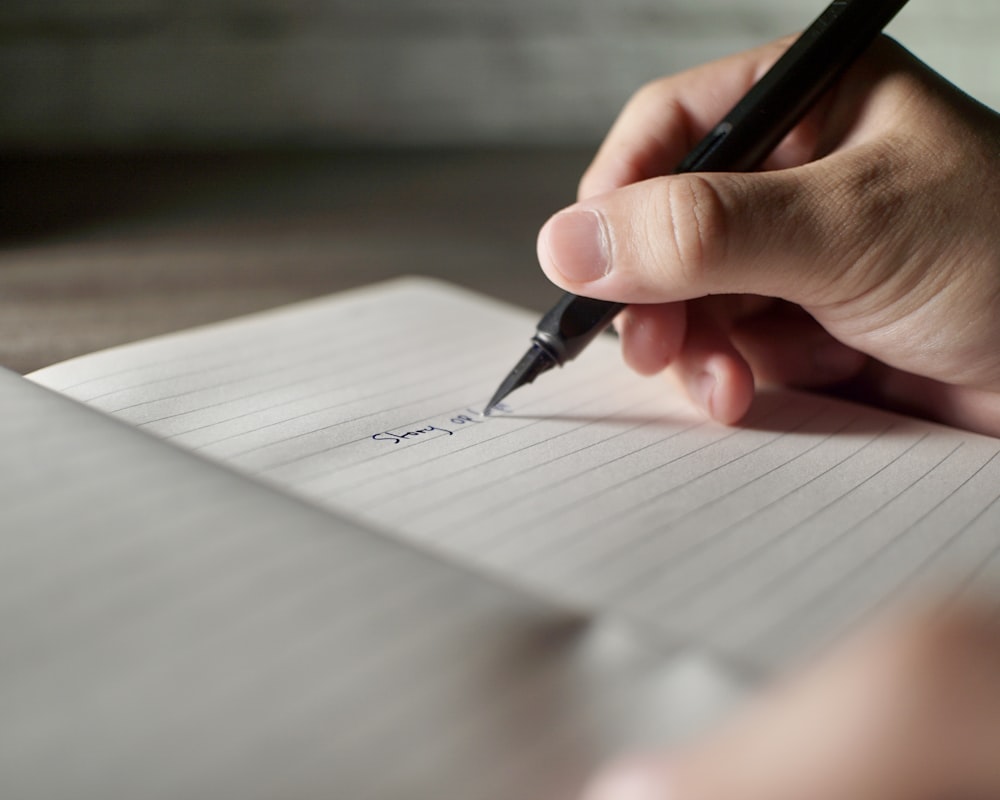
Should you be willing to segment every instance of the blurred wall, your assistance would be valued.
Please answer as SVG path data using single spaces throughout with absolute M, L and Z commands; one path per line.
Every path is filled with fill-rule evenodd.
M 800 29 L 823 7 L 822 0 L 191 0 L 1 0 L 0 5 L 0 149 L 321 146 L 361 142 L 403 144 L 589 142 L 599 139 L 624 100 L 645 80 Z M 996 0 L 913 0 L 890 30 L 916 53 L 984 102 L 1000 108 L 1000 2 Z

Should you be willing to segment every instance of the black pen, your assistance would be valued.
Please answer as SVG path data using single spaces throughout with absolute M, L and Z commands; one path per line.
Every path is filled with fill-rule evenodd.
M 844 71 L 866 49 L 908 0 L 837 0 L 829 5 L 769 70 L 674 170 L 674 174 L 693 172 L 746 172 L 756 168 Z M 514 390 L 535 380 L 539 375 L 576 357 L 609 325 L 625 304 L 576 296 L 567 292 L 540 321 L 528 351 L 507 376 L 484 410 L 485 415 Z

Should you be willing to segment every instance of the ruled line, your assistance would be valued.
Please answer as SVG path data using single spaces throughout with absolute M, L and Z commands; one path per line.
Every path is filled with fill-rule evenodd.
M 519 426 L 475 441 L 461 447 L 451 448 L 434 456 L 423 458 L 420 463 L 423 468 L 430 464 L 444 460 L 450 460 L 460 453 L 487 445 L 492 445 L 505 438 L 545 424 L 549 420 L 535 419 Z M 387 448 L 383 452 L 359 459 L 348 461 L 332 468 L 324 464 L 323 471 L 310 478 L 298 479 L 296 485 L 303 488 L 313 480 L 326 479 L 342 473 L 356 470 L 359 466 L 394 457 L 394 453 Z M 394 492 L 394 498 L 461 474 L 471 468 L 478 468 L 494 462 L 528 448 L 517 448 L 476 462 L 472 467 L 461 467 L 449 472 L 415 484 L 411 482 L 403 492 Z M 412 472 L 413 464 L 406 464 L 397 468 L 380 470 L 376 479 L 380 483 L 391 480 L 394 476 Z M 578 431 L 592 423 L 582 423 L 574 428 L 537 439 L 529 446 L 542 445 Z M 346 493 L 364 484 L 369 484 L 371 479 L 362 478 L 355 481 L 337 480 L 336 493 Z M 613 389 L 595 397 L 590 397 L 582 402 L 567 408 L 567 412 L 575 412 L 614 394 L 617 390 Z M 392 426 L 401 429 L 411 428 L 428 421 L 427 417 Z M 363 439 L 353 439 L 333 448 L 329 452 L 366 441 L 370 436 Z M 532 403 L 518 407 L 519 415 L 531 411 Z M 408 448 L 431 444 L 434 439 L 414 442 Z M 598 422 L 610 420 L 618 412 L 614 412 L 599 418 Z M 519 421 L 516 415 L 503 421 L 507 424 Z M 550 399 L 558 393 L 551 393 L 542 400 Z M 470 426 L 467 430 L 477 430 Z
M 461 497 L 465 500 L 484 491 L 495 489 L 496 483 L 488 480 L 478 484 L 463 483 L 451 496 L 436 493 L 433 503 L 423 506 L 412 506 L 407 508 L 406 516 L 410 523 L 421 518 L 429 511 L 435 509 L 445 502 Z M 598 445 L 625 435 L 630 432 L 653 423 L 641 421 L 624 430 L 616 431 L 597 441 L 589 443 L 566 453 L 545 460 L 533 462 L 530 466 L 522 468 L 516 473 L 518 478 L 536 470 L 541 469 L 562 460 L 571 458 Z M 475 465 L 475 469 L 528 451 L 547 443 L 593 427 L 594 422 L 588 422 L 542 440 L 537 440 L 525 445 L 507 450 L 495 456 L 481 460 Z M 500 506 L 495 507 L 478 505 L 473 508 L 473 516 L 486 515 Z M 610 415 L 597 421 L 602 422 L 613 420 L 616 415 Z M 426 482 L 425 487 L 439 484 L 437 480 Z M 521 498 L 527 496 L 522 493 Z
M 778 506 L 807 487 L 814 484 L 866 450 L 882 437 L 893 426 L 889 425 L 846 455 L 807 480 L 798 484 L 763 505 L 749 509 L 743 516 L 720 529 L 695 541 L 672 554 L 668 565 L 647 566 L 643 571 L 631 577 L 628 591 L 612 598 L 612 602 L 619 603 L 629 602 L 652 587 L 664 582 L 667 575 L 676 573 L 686 562 L 737 533 L 748 520 Z M 656 607 L 661 609 L 671 596 L 668 592 L 657 592 Z
M 213 380 L 204 385 L 171 394 L 159 394 L 148 399 L 136 400 L 125 405 L 109 407 L 102 404 L 97 404 L 104 410 L 111 414 L 120 414 L 157 403 L 162 403 L 196 395 L 202 392 L 217 392 L 221 389 L 264 379 L 272 380 L 274 376 L 290 372 L 294 373 L 309 366 L 309 374 L 303 378 L 307 380 L 315 378 L 315 369 L 325 367 L 324 363 L 314 358 L 308 358 L 298 361 L 282 360 L 282 366 L 275 370 L 267 370 L 266 365 L 258 364 L 253 372 L 242 374 L 228 380 Z M 145 390 L 160 383 L 173 385 L 177 384 L 177 376 L 169 375 L 156 380 L 130 387 L 129 391 Z M 336 369 L 353 369 L 356 362 L 337 363 Z M 286 357 L 289 352 L 297 353 L 298 345 L 290 344 L 283 352 Z M 199 404 L 190 410 L 200 412 L 209 406 Z M 441 344 L 454 345 L 454 340 L 445 340 L 439 343 L 433 343 L 437 348 Z M 244 399 L 245 395 L 230 395 L 230 400 Z M 145 422 L 157 422 L 168 417 L 154 418 Z M 357 348 L 344 350 L 352 354 L 357 354 Z M 339 351 L 326 351 L 328 357 L 332 356 Z M 377 350 L 365 351 L 364 356 L 369 356 Z M 365 363 L 362 357 L 359 363 Z M 116 391 L 108 394 L 120 394 Z M 209 370 L 210 375 L 216 371 Z
M 366 312 L 378 313 L 378 308 L 397 298 L 419 298 L 418 311 L 397 311 L 396 318 L 401 324 L 416 327 L 428 301 L 441 302 L 440 291 L 433 288 L 389 283 L 379 287 L 367 287 L 330 297 L 308 300 L 143 341 L 119 346 L 37 370 L 32 376 L 38 375 L 42 383 L 86 402 L 94 398 L 80 396 L 76 389 L 91 383 L 113 379 L 137 371 L 157 370 L 179 364 L 190 364 L 192 360 L 220 357 L 219 364 L 236 364 L 245 355 L 256 358 L 261 354 L 261 341 L 268 345 L 275 333 L 288 336 L 290 329 L 315 328 L 330 332 L 335 324 L 347 326 L 363 322 Z M 75 373 L 82 370 L 92 373 L 85 378 L 69 382 L 59 381 L 59 375 Z M 173 353 L 171 357 L 152 358 L 153 353 Z M 489 308 L 493 315 L 503 314 L 498 308 Z M 186 373 L 171 373 L 182 376 Z
M 768 551 L 795 536 L 800 528 L 845 499 L 908 455 L 925 439 L 926 435 L 921 437 L 892 459 L 845 491 L 833 497 L 818 507 L 806 517 L 797 521 L 794 526 L 764 540 L 740 555 L 740 560 L 723 565 L 714 573 L 710 572 L 692 586 L 688 586 L 680 597 L 682 603 L 684 597 L 699 592 L 709 582 L 719 582 L 747 567 L 753 560 L 762 558 Z M 833 547 L 852 530 L 849 528 L 839 532 L 825 542 L 823 550 Z M 949 457 L 950 453 L 922 473 L 921 478 L 929 474 Z M 899 495 L 885 502 L 880 508 L 885 506 Z M 807 563 L 811 558 L 805 557 L 802 563 Z
M 366 404 L 381 397 L 397 394 L 401 391 L 426 384 L 430 380 L 442 377 L 450 377 L 454 369 L 444 368 L 439 372 L 429 376 L 425 370 L 415 368 L 416 377 L 412 380 L 376 391 L 362 396 L 357 396 L 301 413 L 289 416 L 270 422 L 258 424 L 248 430 L 222 436 L 192 445 L 187 445 L 190 450 L 205 450 L 221 443 L 248 436 L 253 436 L 261 431 L 316 415 L 321 415 L 337 409 Z M 231 418 L 226 419 L 201 427 L 202 429 L 220 426 L 233 420 L 248 417 L 288 405 L 292 405 L 306 399 L 321 397 L 332 392 L 327 390 L 302 396 L 296 396 L 288 401 Z M 395 409 L 379 407 L 369 416 Z M 234 458 L 253 449 L 226 455 Z M 359 416 L 344 421 L 348 423 L 365 417 Z M 477 360 L 471 356 L 468 360 L 472 364 Z M 175 416 L 191 413 L 184 411 Z M 433 399 L 433 394 L 423 399 Z M 275 442 L 283 441 L 277 438 Z M 404 407 L 410 403 L 399 406 Z
M 960 444 L 921 473 L 918 478 L 888 498 L 851 525 L 838 531 L 822 542 L 820 546 L 806 553 L 799 559 L 783 567 L 765 581 L 754 586 L 745 594 L 733 599 L 740 607 L 720 606 L 715 612 L 699 617 L 708 625 L 725 625 L 723 618 L 728 617 L 730 627 L 739 627 L 738 612 L 753 604 L 774 596 L 778 591 L 786 586 L 784 582 L 789 574 L 805 570 L 809 564 L 821 561 L 824 555 L 843 543 L 848 536 L 891 504 L 897 502 L 909 491 L 941 466 L 960 448 Z M 753 561 L 762 561 L 768 550 L 791 538 L 796 533 L 795 529 L 784 532 L 776 539 L 767 541 L 757 550 L 751 553 L 745 562 L 731 565 L 717 577 L 722 580 L 740 570 L 753 570 Z M 913 451 L 916 443 L 873 474 L 865 480 L 865 484 Z M 897 532 L 885 547 L 891 547 L 892 543 L 903 532 Z M 866 553 L 864 559 L 869 560 L 874 556 Z M 844 570 L 845 574 L 853 571 L 849 568 Z M 780 621 L 776 620 L 774 625 L 781 625 Z M 833 502 L 839 502 L 844 498 L 839 498 Z
M 871 574 L 875 569 L 874 564 L 908 535 L 913 529 L 914 525 L 909 525 L 905 529 L 897 531 L 872 552 L 866 554 L 865 569 L 861 574 L 851 570 L 847 570 L 821 590 L 804 599 L 790 614 L 780 619 L 776 619 L 754 639 L 755 645 L 770 636 L 780 635 L 780 627 L 794 625 L 796 620 L 807 617 L 828 598 L 847 584 Z M 921 561 L 916 567 L 909 566 L 904 570 L 895 570 L 895 575 L 891 577 L 887 576 L 883 578 L 889 584 L 882 592 L 882 601 L 878 603 L 879 607 L 893 594 L 894 590 L 906 582 L 908 578 L 916 573 L 925 560 Z M 943 458 L 922 474 L 896 497 L 913 488 L 952 456 L 962 445 L 958 445 Z M 935 548 L 934 553 L 940 552 L 941 548 L 945 547 L 970 526 L 966 525 L 944 537 L 939 548 Z M 937 501 L 921 518 L 925 518 L 944 503 L 960 486 L 956 488 Z M 873 607 L 865 610 L 873 613 L 877 609 Z
M 531 560 L 537 561 L 548 555 L 560 559 L 559 570 L 580 575 L 598 559 L 605 567 L 616 559 L 633 554 L 653 537 L 661 536 L 683 520 L 720 501 L 820 446 L 830 435 L 793 457 L 743 483 L 734 486 L 723 493 L 670 519 L 661 520 L 664 526 L 637 532 L 630 520 L 635 516 L 654 509 L 668 497 L 689 487 L 697 481 L 753 455 L 786 438 L 821 414 L 822 409 L 787 431 L 763 441 L 749 450 L 733 457 L 641 501 L 632 503 L 625 509 L 614 507 L 604 516 L 591 519 L 588 523 L 573 528 L 571 534 L 566 532 L 558 538 L 536 539 L 537 547 L 519 552 L 516 564 Z M 626 532 L 616 538 L 615 543 L 583 560 L 578 559 L 567 561 L 559 550 L 561 542 L 570 534 L 578 544 L 593 532 L 606 530 L 610 527 L 620 529 Z M 783 408 L 775 410 L 775 415 L 780 414 Z M 642 473 L 637 479 L 646 476 Z
M 389 412 L 401 410 L 423 402 L 440 399 L 442 395 L 438 386 L 433 392 L 393 405 L 326 424 L 244 449 L 227 455 L 227 459 L 238 463 L 249 455 L 270 449 L 285 446 L 292 442 L 311 438 L 320 433 L 325 433 L 366 420 L 382 416 Z M 306 451 L 300 451 L 286 458 L 270 461 L 265 465 L 254 469 L 255 474 L 266 475 L 288 465 L 323 456 L 335 451 L 340 445 L 336 444 Z M 457 397 L 469 396 L 476 387 L 481 385 L 481 379 L 469 380 L 467 374 L 462 376 L 461 381 L 451 386 L 449 391 Z M 259 427 L 258 431 L 278 425 L 285 424 L 318 415 L 327 414 L 332 408 L 293 417 Z M 487 368 L 482 374 L 493 374 Z
M 991 563 L 1000 556 L 1000 536 L 998 536 L 997 543 L 969 574 L 956 589 L 956 593 L 965 591 L 982 576 Z M 1000 504 L 999 496 L 986 505 L 961 528 L 961 533 L 967 532 L 975 523 L 988 514 L 990 510 L 996 507 Z M 987 466 L 1000 457 L 1000 453 L 995 453 L 969 480 L 977 475 Z
M 317 383 L 328 383 L 335 380 L 344 380 L 336 374 L 329 374 L 325 372 L 319 375 L 311 375 L 256 391 L 237 395 L 229 394 L 222 400 L 210 403 L 200 404 L 195 409 L 178 411 L 138 423 L 139 428 L 189 415 L 200 416 L 208 410 L 228 405 L 232 405 L 271 393 L 280 392 L 287 394 L 290 389 Z M 336 388 L 327 388 L 314 392 L 295 392 L 294 396 L 271 405 L 258 407 L 250 411 L 165 435 L 164 438 L 174 438 L 275 409 L 314 398 L 335 391 L 347 391 L 341 382 Z M 335 365 L 336 373 L 341 373 L 345 368 L 352 369 L 352 380 L 364 380 L 366 376 L 365 370 L 360 375 L 353 370 L 354 362 L 344 364 L 339 362 Z M 452 350 L 461 352 L 463 347 L 460 343 L 450 342 L 441 347 L 442 355 L 451 358 Z M 359 355 L 357 363 L 363 365 L 370 361 L 372 353 L 366 352 Z M 406 354 L 398 354 L 399 359 L 404 362 L 409 358 Z M 423 379 L 419 378 L 410 385 L 418 383 Z M 367 398 L 353 398 L 354 401 L 359 401 Z M 375 372 L 375 378 L 383 373 Z M 381 396 L 381 392 L 371 397 Z M 415 367 L 414 372 L 421 371 Z
M 741 427 L 725 428 L 702 419 L 668 386 L 627 374 L 610 344 L 600 340 L 569 370 L 556 372 L 512 397 L 512 415 L 394 444 L 372 441 L 373 433 L 437 427 L 488 395 L 522 349 L 506 337 L 527 335 L 522 315 L 447 289 L 410 288 L 368 293 L 107 353 L 42 372 L 148 431 L 390 534 L 535 587 L 648 622 L 675 636 L 706 619 L 711 629 L 698 634 L 708 644 L 750 628 L 778 597 L 799 591 L 799 574 L 840 570 L 859 534 L 885 522 L 894 539 L 868 543 L 880 567 L 904 581 L 914 565 L 889 563 L 920 545 L 926 570 L 962 541 L 966 517 L 944 514 L 963 485 L 981 514 L 994 514 L 1000 490 L 963 472 L 958 488 L 948 475 L 985 451 L 994 465 L 1000 443 L 978 438 L 969 450 L 944 429 L 793 392 L 764 392 Z M 799 618 L 772 620 L 774 640 L 793 641 Z M 835 596 L 820 596 L 815 611 L 834 617 Z M 997 544 L 978 568 L 1000 557 Z M 946 523 L 940 532 L 926 527 L 938 517 Z M 921 508 L 903 504 L 920 491 Z M 756 651 L 774 641 L 745 642 Z M 917 528 L 929 539 L 906 539 Z M 857 578 L 871 580 L 863 563 Z
M 577 481 L 581 475 L 594 472 L 633 456 L 638 453 L 660 445 L 684 433 L 706 426 L 707 422 L 697 422 L 676 430 L 639 448 L 592 466 L 586 467 L 565 478 L 542 485 L 520 493 L 514 502 L 520 505 L 537 495 L 549 493 L 555 488 Z M 634 431 L 656 424 L 651 421 L 638 424 L 627 430 L 619 432 L 601 441 L 589 444 L 572 453 L 552 459 L 538 466 L 547 466 L 571 456 L 575 456 L 609 440 L 618 438 Z M 527 522 L 536 527 L 541 523 L 551 520 L 562 512 L 575 506 L 577 501 L 575 499 L 540 514 L 536 514 Z M 511 502 L 506 500 L 482 509 L 482 513 L 487 515 L 502 508 L 511 507 Z M 491 531 L 492 535 L 498 536 L 527 523 L 518 518 L 512 525 L 498 531 Z M 713 440 L 671 460 L 678 460 L 690 454 L 707 448 L 719 440 Z M 461 518 L 459 522 L 467 522 L 476 518 L 478 514 L 474 509 L 472 514 Z M 732 433 L 719 438 L 724 439 L 736 435 Z M 615 486 L 609 486 L 601 491 L 608 491 Z M 436 531 L 440 536 L 444 531 Z M 627 479 L 620 484 L 628 483 Z M 454 522 L 450 527 L 455 527 Z
M 894 495 L 888 498 L 850 526 L 839 533 L 835 538 L 831 538 L 814 551 L 805 555 L 800 562 L 786 569 L 782 574 L 786 574 L 796 568 L 801 569 L 808 563 L 818 561 L 828 552 L 841 544 L 846 536 L 857 531 L 862 526 L 892 504 L 898 502 L 904 495 L 941 466 L 962 447 L 961 443 L 921 474 L 916 480 Z M 926 518 L 947 501 L 963 486 L 984 468 L 985 464 L 965 478 L 960 484 L 945 495 L 928 510 L 918 518 L 914 524 Z M 780 578 L 775 578 L 760 586 L 758 591 L 750 601 L 767 595 L 780 586 Z M 896 533 L 885 546 L 887 550 L 902 536 L 906 534 L 906 529 Z

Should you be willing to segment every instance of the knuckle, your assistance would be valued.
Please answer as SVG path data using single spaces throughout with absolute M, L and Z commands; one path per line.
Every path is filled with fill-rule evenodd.
M 827 201 L 843 224 L 839 241 L 842 248 L 840 260 L 844 267 L 837 279 L 856 288 L 858 294 L 871 292 L 885 279 L 892 278 L 891 271 L 887 272 L 885 265 L 895 263 L 894 253 L 913 232 L 909 221 L 914 187 L 889 143 L 882 143 L 859 155 L 849 169 L 843 171 L 836 184 L 828 185 Z
M 648 82 L 635 91 L 626 103 L 619 118 L 619 122 L 628 121 L 632 123 L 640 121 L 648 123 L 653 120 L 661 120 L 665 117 L 682 117 L 686 114 L 678 96 L 678 76 L 672 75 L 658 78 Z
M 599 179 L 599 174 L 593 162 L 584 172 L 581 176 L 577 184 L 576 197 L 578 201 L 584 200 L 598 193 L 597 187 L 601 185 Z
M 855 163 L 855 169 L 844 177 L 842 188 L 845 203 L 856 211 L 852 218 L 859 227 L 858 231 L 870 239 L 876 238 L 876 233 L 884 229 L 886 224 L 899 217 L 900 211 L 905 207 L 910 187 L 900 184 L 901 171 L 897 164 L 895 155 L 889 143 L 883 142 L 873 146 Z
M 666 240 L 666 248 L 662 255 L 666 262 L 662 266 L 666 272 L 675 274 L 686 285 L 708 288 L 714 277 L 714 267 L 718 264 L 722 245 L 726 238 L 728 223 L 727 205 L 716 184 L 696 174 L 670 177 L 665 183 L 662 211 L 654 216 L 661 227 L 654 235 Z M 664 238 L 662 228 L 667 225 L 667 234 Z
M 627 104 L 629 106 L 633 108 L 642 108 L 659 103 L 668 86 L 669 78 L 657 78 L 642 85 L 634 92 Z

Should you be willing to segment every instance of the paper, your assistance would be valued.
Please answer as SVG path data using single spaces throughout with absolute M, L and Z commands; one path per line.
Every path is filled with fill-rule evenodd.
M 631 744 L 650 744 L 657 719 L 672 719 L 677 689 L 706 691 L 703 673 L 669 662 L 622 625 L 586 618 L 426 557 L 135 432 L 92 411 L 0 370 L 0 473 L 0 666 L 0 796 L 20 800 L 242 798 L 246 800 L 437 800 L 443 796 L 490 800 L 572 797 L 600 762 Z
M 576 362 L 511 395 L 505 410 L 485 420 L 477 413 L 526 346 L 535 317 L 430 281 L 403 281 L 83 358 L 37 373 L 34 378 L 165 438 L 429 549 L 591 608 L 613 609 L 658 629 L 669 641 L 698 643 L 755 664 L 773 664 L 820 642 L 918 577 L 942 573 L 986 581 L 1000 569 L 1000 441 L 790 391 L 762 395 L 742 427 L 728 428 L 706 422 L 660 378 L 638 379 L 622 367 L 613 341 L 598 341 Z

